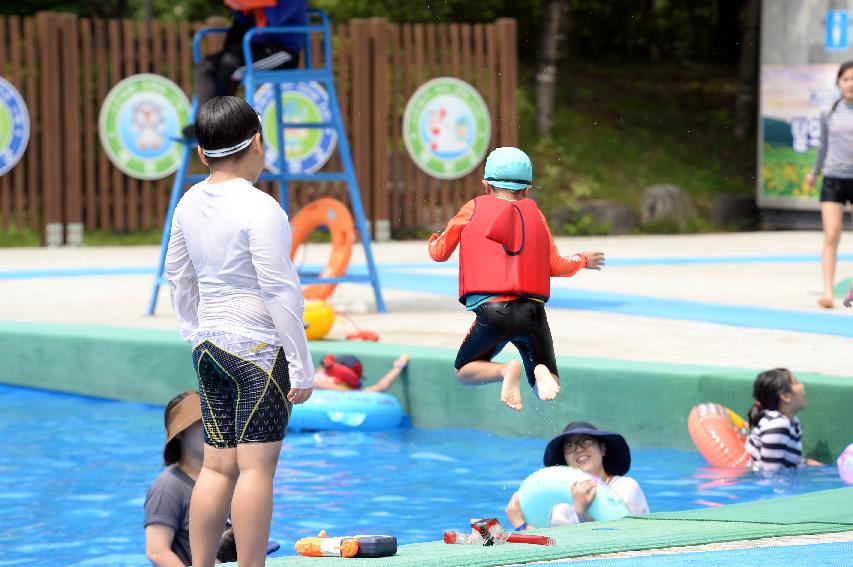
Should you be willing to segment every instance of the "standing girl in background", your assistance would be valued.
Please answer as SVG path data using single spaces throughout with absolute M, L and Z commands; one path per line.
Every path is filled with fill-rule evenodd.
M 834 294 L 833 289 L 838 249 L 843 223 L 844 207 L 848 202 L 853 203 L 853 61 L 847 61 L 840 66 L 836 82 L 842 96 L 820 115 L 820 141 L 814 166 L 804 182 L 808 188 L 814 187 L 817 178 L 823 170 L 824 177 L 820 195 L 822 224 L 824 238 L 822 256 L 823 296 L 817 301 L 820 306 L 828 309 L 834 307 Z
M 755 401 L 748 414 L 751 431 L 745 445 L 753 470 L 771 472 L 786 468 L 793 468 L 805 465 L 821 465 L 822 463 L 809 459 L 802 459 L 801 426 L 796 414 L 807 406 L 805 388 L 788 369 L 777 368 L 760 373 L 754 382 L 753 395 Z

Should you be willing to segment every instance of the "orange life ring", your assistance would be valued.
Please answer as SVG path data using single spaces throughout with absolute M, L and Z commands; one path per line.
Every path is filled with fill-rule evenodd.
M 298 248 L 306 242 L 310 233 L 321 226 L 327 226 L 331 234 L 332 252 L 319 277 L 338 277 L 345 274 L 350 260 L 355 235 L 354 220 L 349 210 L 341 201 L 325 196 L 306 205 L 291 219 L 292 235 L 292 244 L 290 255 L 292 260 Z M 314 284 L 303 287 L 304 299 L 326 299 L 331 295 L 337 284 Z
M 747 422 L 731 410 L 719 404 L 714 403 L 698 404 L 692 408 L 688 418 L 688 427 L 689 433 L 698 450 L 711 466 L 725 468 L 739 468 L 747 466 L 749 460 L 749 456 L 745 449 L 745 443 L 749 434 L 749 427 Z

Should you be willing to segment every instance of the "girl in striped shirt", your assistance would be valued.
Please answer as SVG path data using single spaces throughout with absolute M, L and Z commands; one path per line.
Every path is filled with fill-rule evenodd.
M 776 471 L 783 468 L 792 468 L 807 465 L 822 465 L 818 461 L 802 458 L 801 425 L 796 413 L 807 406 L 805 388 L 788 369 L 778 368 L 759 373 L 754 383 L 753 394 L 755 402 L 749 412 L 751 432 L 745 444 L 746 451 L 750 454 L 752 469 L 758 471 Z

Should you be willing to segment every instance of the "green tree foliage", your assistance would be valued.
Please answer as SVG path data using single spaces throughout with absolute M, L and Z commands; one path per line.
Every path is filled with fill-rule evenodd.
M 568 53 L 575 58 L 590 58 L 600 61 L 653 61 L 736 63 L 739 54 L 740 12 L 745 0 L 569 0 L 570 5 Z M 528 62 L 537 60 L 543 7 L 543 0 L 309 0 L 310 6 L 324 9 L 334 21 L 342 22 L 353 18 L 384 17 L 396 22 L 487 22 L 502 17 L 512 17 L 518 21 L 520 57 Z M 224 15 L 228 13 L 220 0 L 17 0 L 0 3 L 0 14 L 30 15 L 40 10 L 67 11 L 89 16 L 143 18 L 149 5 L 154 18 L 169 20 L 201 20 L 212 15 Z

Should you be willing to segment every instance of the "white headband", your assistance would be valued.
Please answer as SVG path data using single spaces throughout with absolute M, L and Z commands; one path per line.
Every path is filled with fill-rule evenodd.
M 207 149 L 202 149 L 203 154 L 208 157 L 214 157 L 216 158 L 223 157 L 234 154 L 248 147 L 254 139 L 255 135 L 251 135 L 253 136 L 236 145 L 229 147 L 218 149 L 209 150 Z
M 250 145 L 254 139 L 254 138 L 258 131 L 249 138 L 233 146 L 229 147 L 209 150 L 202 148 L 202 152 L 205 156 L 217 158 L 224 157 L 237 153 Z M 258 117 L 259 125 L 261 122 L 261 118 L 259 114 Z

